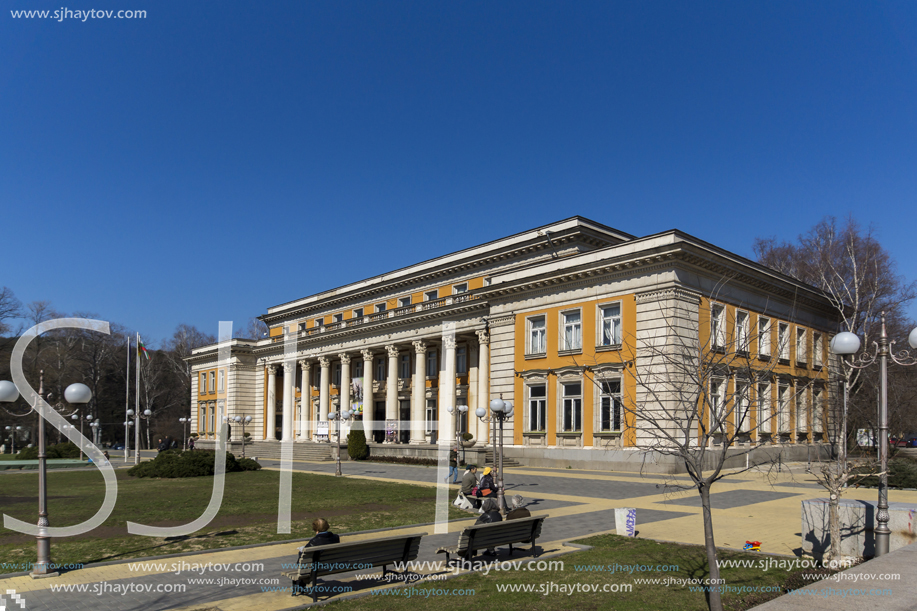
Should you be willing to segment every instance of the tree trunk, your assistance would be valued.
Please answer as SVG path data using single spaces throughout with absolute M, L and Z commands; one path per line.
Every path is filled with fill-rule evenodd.
M 829 494 L 829 522 L 830 554 L 829 559 L 839 559 L 841 556 L 841 532 L 839 514 L 839 504 L 841 493 L 841 483 L 843 480 L 843 474 L 841 465 L 839 462 L 836 466 L 838 472 L 828 478 L 829 484 L 828 488 Z
M 715 544 L 710 501 L 709 486 L 703 484 L 699 490 L 702 502 L 705 539 L 705 544 L 709 574 L 708 586 L 708 608 L 712 611 L 723 611 L 721 596 L 720 573 L 718 565 L 717 551 Z

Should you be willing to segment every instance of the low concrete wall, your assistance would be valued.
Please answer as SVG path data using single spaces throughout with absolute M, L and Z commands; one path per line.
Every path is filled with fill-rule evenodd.
M 839 516 L 841 527 L 841 555 L 869 558 L 875 556 L 875 536 L 874 531 L 877 502 L 841 498 L 839 502 Z M 802 501 L 802 551 L 820 559 L 830 549 L 829 510 L 829 500 L 825 498 Z M 917 504 L 899 503 L 889 503 L 890 520 L 888 524 L 891 534 L 889 538 L 889 552 L 917 541 Z
M 432 444 L 411 445 L 407 444 L 386 444 L 370 443 L 370 457 L 391 456 L 407 456 L 435 460 L 439 460 L 439 446 Z M 476 446 L 464 449 L 465 464 L 474 464 L 480 466 L 484 465 L 485 448 Z M 459 457 L 461 461 L 463 452 L 460 448 Z

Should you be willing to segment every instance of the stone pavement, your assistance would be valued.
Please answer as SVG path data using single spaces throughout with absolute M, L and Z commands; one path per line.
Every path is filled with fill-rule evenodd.
M 262 591 L 262 587 L 289 587 L 289 580 L 280 579 L 281 564 L 294 562 L 300 541 L 188 554 L 172 557 L 95 565 L 51 579 L 33 580 L 23 574 L 0 579 L 0 594 L 11 589 L 24 596 L 30 610 L 46 609 L 63 610 L 202 609 L 216 607 L 223 611 L 254 609 L 277 611 L 307 604 L 311 599 L 291 596 L 289 591 Z M 534 515 L 548 515 L 539 544 L 546 557 L 569 552 L 562 542 L 614 530 L 614 508 L 637 507 L 637 528 L 639 537 L 695 544 L 703 544 L 701 514 L 697 494 L 686 477 L 519 467 L 506 470 L 507 495 L 522 494 Z M 822 489 L 812 484 L 802 465 L 784 469 L 777 479 L 752 471 L 718 482 L 713 489 L 713 516 L 719 547 L 740 548 L 747 539 L 761 540 L 763 552 L 792 555 L 800 549 L 800 500 L 822 496 Z M 437 468 L 374 463 L 343 463 L 346 477 L 415 483 L 424 486 L 446 486 L 437 479 L 442 472 Z M 448 533 L 436 534 L 434 524 L 386 530 L 385 534 L 429 532 L 423 540 L 419 560 L 443 560 L 434 553 L 437 546 L 456 543 L 458 530 L 473 522 L 475 516 L 448 523 Z M 325 585 L 351 587 L 356 592 L 387 585 L 383 581 L 358 580 L 354 572 L 324 580 Z M 295 462 L 294 470 L 333 474 L 334 463 Z M 200 573 L 178 572 L 182 562 L 228 566 Z M 892 501 L 917 502 L 917 493 L 892 491 Z M 848 498 L 873 499 L 875 490 L 849 490 Z M 345 534 L 347 542 L 378 537 L 379 533 Z M 265 468 L 277 469 L 278 461 L 263 461 Z M 519 559 L 530 555 L 525 552 L 513 554 Z M 244 563 L 263 564 L 255 570 Z M 455 487 L 450 487 L 449 499 L 454 498 Z M 240 585 L 239 578 L 251 581 Z

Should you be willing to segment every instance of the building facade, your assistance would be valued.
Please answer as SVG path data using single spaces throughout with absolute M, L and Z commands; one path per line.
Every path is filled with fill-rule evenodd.
M 528 459 L 549 458 L 554 454 L 582 457 L 591 450 L 644 450 L 659 441 L 648 425 L 655 405 L 677 420 L 677 389 L 661 393 L 653 383 L 679 375 L 670 353 L 686 350 L 719 357 L 721 371 L 704 382 L 703 403 L 697 415 L 698 427 L 708 426 L 719 402 L 735 402 L 729 421 L 716 424 L 735 433 L 734 444 L 817 445 L 828 442 L 828 339 L 837 329 L 837 316 L 827 299 L 813 288 L 677 230 L 639 238 L 581 217 L 575 217 L 270 308 L 260 317 L 269 327 L 268 338 L 232 341 L 196 349 L 192 355 L 192 431 L 210 440 L 225 417 L 252 416 L 246 431 L 258 441 L 326 442 L 335 425 L 328 422 L 328 412 L 354 412 L 373 443 L 423 447 L 467 432 L 480 443 L 492 444 L 494 432 L 473 413 L 498 396 L 514 405 L 513 418 L 504 426 L 504 444 Z M 231 427 L 231 439 L 241 440 L 241 427 Z

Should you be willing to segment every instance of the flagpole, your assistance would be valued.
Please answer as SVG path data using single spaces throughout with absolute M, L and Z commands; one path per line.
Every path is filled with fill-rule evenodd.
M 125 430 L 124 449 L 124 460 L 126 464 L 129 459 L 129 420 L 130 416 L 128 414 L 130 405 L 129 404 L 129 392 L 130 382 L 129 378 L 130 372 L 130 348 L 131 344 L 129 336 L 127 336 L 127 354 L 126 377 L 126 388 L 125 411 L 125 421 L 124 426 Z
M 140 342 L 139 331 L 137 334 L 137 344 L 138 354 L 135 360 L 136 362 L 136 378 L 135 401 L 135 450 L 134 461 L 135 465 L 139 464 L 140 434 L 140 359 L 139 350 Z

